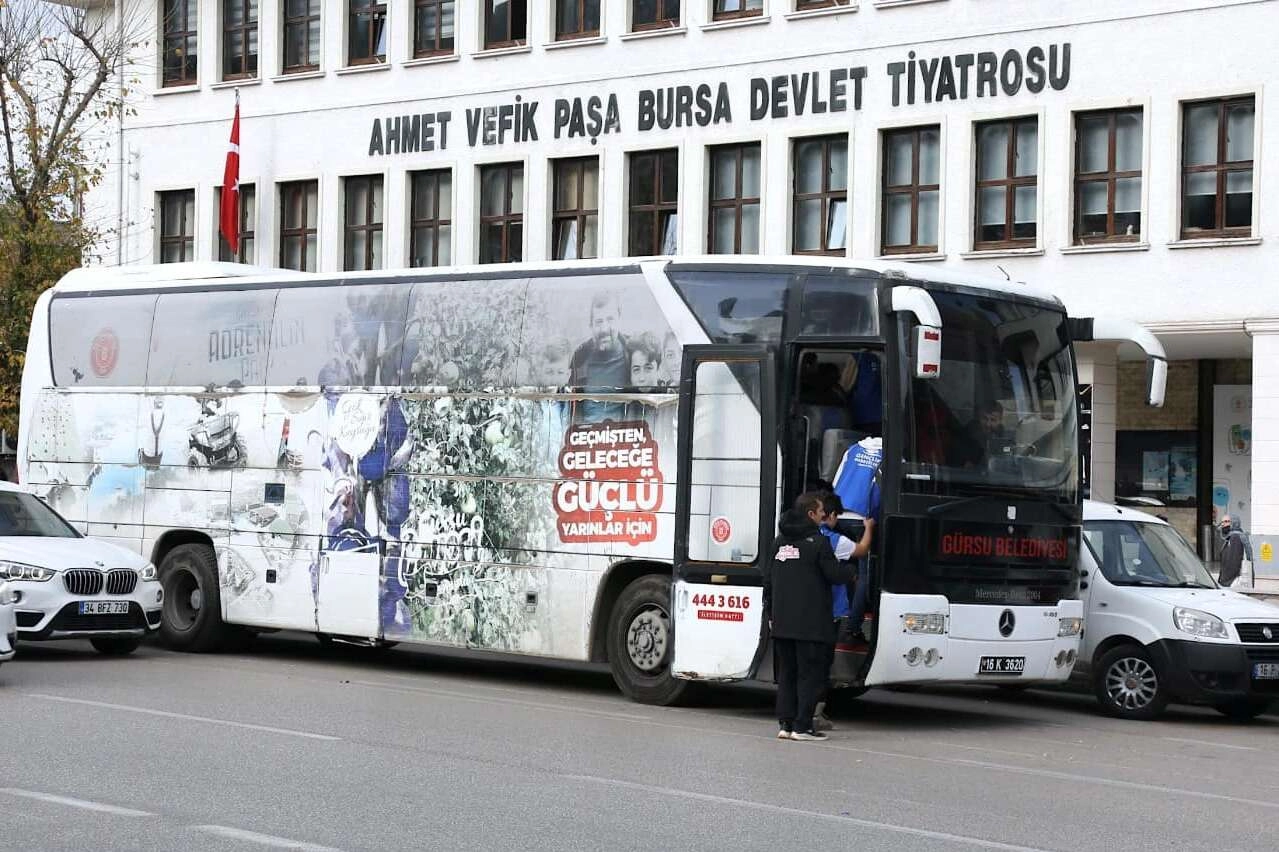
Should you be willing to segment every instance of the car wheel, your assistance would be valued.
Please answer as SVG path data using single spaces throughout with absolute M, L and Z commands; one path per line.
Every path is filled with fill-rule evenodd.
M 1270 709 L 1272 701 L 1264 699 L 1242 699 L 1215 705 L 1214 709 L 1223 715 L 1234 721 L 1243 722 L 1249 721 L 1266 712 Z
M 619 688 L 629 698 L 640 703 L 666 705 L 678 703 L 685 694 L 690 684 L 672 677 L 674 628 L 670 602 L 671 578 L 658 575 L 648 575 L 632 581 L 616 600 L 610 614 L 608 632 L 608 656 L 613 677 Z
M 1164 711 L 1170 698 L 1152 658 L 1144 648 L 1136 645 L 1123 645 L 1112 649 L 1103 655 L 1095 669 L 1094 686 L 1096 696 L 1103 709 L 1110 715 L 1120 718 L 1139 720 L 1155 719 Z
M 160 636 L 164 643 L 175 650 L 201 652 L 215 650 L 223 640 L 223 625 L 220 613 L 220 592 L 218 581 L 216 557 L 211 547 L 197 543 L 177 546 L 162 561 L 160 577 L 164 592 Z
M 101 654 L 108 656 L 125 656 L 133 653 L 141 645 L 141 640 L 133 637 L 109 637 L 90 638 L 91 645 Z

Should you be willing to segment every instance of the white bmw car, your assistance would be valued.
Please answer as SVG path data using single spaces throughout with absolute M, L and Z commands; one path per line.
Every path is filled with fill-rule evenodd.
M 16 635 L 16 627 L 12 600 L 13 594 L 7 583 L 0 583 L 0 663 L 12 659 L 15 651 Z
M 5 623 L 3 599 L 11 601 L 17 636 L 25 640 L 89 639 L 96 650 L 107 655 L 127 655 L 137 648 L 143 636 L 159 627 L 163 594 L 154 566 L 136 552 L 84 536 L 41 500 L 17 485 L 0 482 L 0 583 L 8 589 L 0 597 L 0 629 Z M 4 645 L 0 643 L 0 660 L 4 659 Z

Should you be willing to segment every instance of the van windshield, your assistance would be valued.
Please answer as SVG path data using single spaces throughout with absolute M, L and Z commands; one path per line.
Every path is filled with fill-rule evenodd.
M 1216 583 L 1188 544 L 1172 527 L 1162 524 L 1127 521 L 1093 521 L 1084 524 L 1084 538 L 1106 579 L 1114 585 L 1185 588 L 1217 588 Z

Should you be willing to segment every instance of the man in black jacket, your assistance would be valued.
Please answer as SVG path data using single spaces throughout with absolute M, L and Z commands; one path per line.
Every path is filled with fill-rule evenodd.
M 829 646 L 836 642 L 832 618 L 832 585 L 853 583 L 854 576 L 851 568 L 839 564 L 829 543 L 818 528 L 824 511 L 821 495 L 806 492 L 797 499 L 794 508 L 784 514 L 779 525 L 780 533 L 773 544 L 771 560 L 765 566 L 763 593 L 765 612 L 770 624 L 778 684 L 777 711 L 779 722 L 778 739 L 823 740 L 827 736 L 813 729 L 813 715 L 816 702 L 829 677 Z

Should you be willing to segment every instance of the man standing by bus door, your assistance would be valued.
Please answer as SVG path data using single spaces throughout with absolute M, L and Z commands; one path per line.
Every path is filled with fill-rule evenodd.
M 779 724 L 778 738 L 804 741 L 825 740 L 826 734 L 814 730 L 813 717 L 816 703 L 829 676 L 830 649 L 835 640 L 831 616 L 833 604 L 832 586 L 852 582 L 852 572 L 837 561 L 833 550 L 818 529 L 823 516 L 823 502 L 817 493 L 805 493 L 797 499 L 794 508 L 784 514 L 780 523 L 780 532 L 772 547 L 772 556 L 764 572 L 763 596 L 765 613 L 771 631 L 778 687 L 776 708 Z
M 873 521 L 867 522 L 861 540 L 856 543 L 835 529 L 845 509 L 839 495 L 827 492 L 823 497 L 823 518 L 819 530 L 831 545 L 838 562 L 844 567 L 852 560 L 859 560 L 868 555 L 873 533 Z M 849 590 L 846 584 L 838 584 L 832 588 L 833 602 L 832 615 L 837 637 L 840 620 L 850 616 Z M 822 699 L 817 704 L 814 716 L 814 727 L 818 730 L 833 730 L 834 726 L 825 713 L 829 686 L 822 690 Z M 833 670 L 836 646 L 832 643 L 829 647 L 830 655 L 827 666 L 828 673 Z
M 849 447 L 836 473 L 833 490 L 840 498 L 848 514 L 867 522 L 863 539 L 867 549 L 858 561 L 856 582 L 849 614 L 850 639 L 854 642 L 867 642 L 862 630 L 868 604 L 869 584 L 869 548 L 873 522 L 878 522 L 880 515 L 880 494 L 879 473 L 882 460 L 882 437 L 868 437 Z

